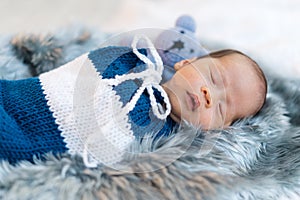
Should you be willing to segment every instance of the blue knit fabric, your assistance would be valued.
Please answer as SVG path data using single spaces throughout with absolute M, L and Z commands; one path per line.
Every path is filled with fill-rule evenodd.
M 117 75 L 121 75 L 126 74 L 132 72 L 138 72 L 144 70 L 145 66 L 143 62 L 133 53 L 131 48 L 125 47 L 106 47 L 90 52 L 88 56 L 100 74 L 102 74 L 103 78 L 113 78 Z M 149 94 L 145 91 L 141 96 L 138 101 L 134 109 L 129 113 L 129 117 L 131 125 L 131 128 L 136 138 L 142 138 L 146 136 L 156 136 L 154 137 L 168 136 L 173 130 L 176 124 L 169 116 L 166 120 L 158 120 L 153 114 L 151 110 L 152 109 L 150 103 Z M 129 80 L 115 87 L 114 89 L 121 98 L 123 105 L 129 102 L 136 91 L 142 84 L 142 80 Z M 156 98 L 159 103 L 163 103 L 163 98 L 160 93 L 154 89 Z M 140 53 L 147 55 L 147 51 L 144 49 L 139 49 Z
M 34 155 L 38 157 L 48 152 L 58 153 L 65 152 L 67 149 L 57 125 L 48 107 L 38 78 L 30 78 L 30 79 L 14 81 L 9 81 L 1 80 L 0 83 L 0 158 L 7 160 L 11 163 L 15 163 L 19 160 L 27 160 L 31 161 Z
M 11 163 L 15 163 L 21 160 L 27 160 L 32 161 L 33 156 L 42 157 L 42 155 L 49 152 L 56 153 L 62 153 L 68 150 L 51 111 L 50 111 L 42 89 L 41 84 L 38 78 L 32 78 L 28 79 L 14 81 L 0 80 L 0 159 L 8 160 Z M 104 78 L 113 78 L 117 75 L 120 75 L 135 71 L 143 70 L 144 65 L 129 47 L 108 47 L 93 51 L 88 54 L 89 58 Z M 166 120 L 152 120 L 156 119 L 151 110 L 149 95 L 144 92 L 131 112 L 129 117 L 132 129 L 137 139 L 143 138 L 146 134 L 151 137 L 160 137 L 171 133 L 176 124 L 169 116 Z M 129 101 L 136 90 L 141 84 L 141 80 L 136 80 L 132 81 L 127 81 L 113 88 L 121 98 L 121 102 L 125 105 Z M 164 102 L 159 92 L 155 90 L 155 95 L 158 102 Z M 142 53 L 146 54 L 146 50 L 141 50 Z

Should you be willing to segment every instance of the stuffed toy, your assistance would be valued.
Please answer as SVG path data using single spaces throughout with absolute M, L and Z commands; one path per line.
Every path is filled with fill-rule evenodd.
M 136 31 L 124 33 L 111 38 L 107 44 L 115 44 L 118 46 L 128 46 L 132 43 L 133 37 L 141 32 L 149 37 L 152 41 L 158 53 L 162 60 L 164 65 L 164 69 L 162 77 L 162 83 L 166 82 L 172 77 L 175 72 L 174 67 L 175 63 L 185 59 L 189 59 L 195 57 L 200 57 L 208 54 L 208 50 L 205 49 L 200 43 L 196 36 L 196 25 L 195 21 L 191 16 L 187 15 L 182 15 L 176 20 L 175 27 L 166 30 L 154 29 L 136 30 Z M 138 44 L 138 48 L 148 48 L 146 43 L 142 41 Z
M 168 76 L 165 78 L 168 79 L 172 76 L 174 70 L 173 68 L 174 64 L 182 60 L 191 58 L 196 57 L 200 57 L 208 54 L 208 51 L 204 48 L 202 46 L 199 41 L 196 37 L 195 32 L 196 34 L 196 24 L 194 19 L 190 16 L 186 15 L 181 15 L 177 20 L 174 27 L 170 29 L 166 30 L 159 34 L 155 41 L 155 46 L 158 52 L 162 59 L 165 66 L 164 76 Z

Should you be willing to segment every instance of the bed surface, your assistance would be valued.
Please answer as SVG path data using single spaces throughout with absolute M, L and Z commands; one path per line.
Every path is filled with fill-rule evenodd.
M 269 92 L 267 101 L 262 110 L 256 116 L 239 121 L 232 126 L 224 130 L 200 131 L 195 135 L 195 131 L 184 129 L 177 134 L 158 143 L 151 140 L 143 140 L 143 144 L 135 143 L 131 146 L 135 153 L 139 152 L 139 157 L 132 162 L 125 159 L 119 168 L 104 166 L 93 169 L 89 169 L 85 167 L 81 158 L 64 155 L 59 159 L 49 155 L 45 161 L 38 161 L 34 164 L 25 161 L 15 167 L 5 162 L 0 162 L 0 199 L 80 199 L 196 199 L 288 199 L 299 199 L 300 163 L 300 80 L 269 75 Z M 78 27 L 74 30 L 70 29 L 62 34 L 55 34 L 51 36 L 29 35 L 6 37 L 2 38 L 0 45 L 4 51 L 0 54 L 1 70 L 8 72 L 8 76 L 12 79 L 15 71 L 20 78 L 25 75 L 20 69 L 34 68 L 38 71 L 56 67 L 60 65 L 90 49 L 94 49 L 96 44 L 105 38 L 107 34 L 89 31 L 90 37 L 81 37 L 89 30 Z M 155 153 L 144 153 L 150 151 Z

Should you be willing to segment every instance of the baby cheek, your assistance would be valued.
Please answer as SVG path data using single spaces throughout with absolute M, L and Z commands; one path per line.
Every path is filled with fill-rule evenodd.
M 189 73 L 185 73 L 181 74 L 182 81 L 186 82 L 186 84 L 187 84 L 194 89 L 200 88 L 199 87 L 195 88 L 195 86 L 200 86 L 202 82 L 202 76 L 200 76 L 198 72 L 193 72 L 195 73 L 190 72 Z
M 201 128 L 207 130 L 215 127 L 216 123 L 213 115 L 211 112 L 203 111 L 200 113 L 199 114 L 199 118 L 198 122 Z

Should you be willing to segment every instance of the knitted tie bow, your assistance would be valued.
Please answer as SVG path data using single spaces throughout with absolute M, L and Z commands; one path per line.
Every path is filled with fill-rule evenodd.
M 141 86 L 137 89 L 129 102 L 123 107 L 119 107 L 116 112 L 118 116 L 115 119 L 114 125 L 111 121 L 107 123 L 100 125 L 100 130 L 98 130 L 97 134 L 90 135 L 88 139 L 85 142 L 83 154 L 85 165 L 89 167 L 96 167 L 99 162 L 110 164 L 114 164 L 120 161 L 126 151 L 126 147 L 130 142 L 133 135 L 129 121 L 125 118 L 119 116 L 129 116 L 129 112 L 133 110 L 139 99 L 145 90 L 148 92 L 153 113 L 157 118 L 162 120 L 167 118 L 171 110 L 171 106 L 166 93 L 159 84 L 162 78 L 163 68 L 163 64 L 161 59 L 150 39 L 143 35 L 137 35 L 133 38 L 132 47 L 134 53 L 138 58 L 144 62 L 147 69 L 141 72 L 124 74 L 125 75 L 116 75 L 115 78 L 105 79 L 101 79 L 102 84 L 111 87 L 116 86 L 125 81 L 138 79 L 143 81 Z M 145 40 L 154 60 L 154 63 L 147 57 L 139 52 L 137 48 L 137 44 L 141 39 Z M 158 103 L 154 94 L 154 88 L 160 92 L 164 102 L 166 110 L 164 110 L 162 105 Z M 108 121 L 104 118 L 109 118 L 114 116 L 105 116 L 99 121 Z M 120 130 L 116 128 L 116 125 L 120 126 Z M 109 152 L 110 155 L 104 154 L 104 152 Z M 118 138 L 117 140 L 108 138 Z M 109 102 L 109 99 L 105 100 Z M 105 146 L 105 149 L 101 149 Z M 125 141 L 118 141 L 123 140 Z
M 150 97 L 150 99 L 152 110 L 155 116 L 160 119 L 165 119 L 169 115 L 171 110 L 171 106 L 168 98 L 166 93 L 163 89 L 159 84 L 162 78 L 163 68 L 163 63 L 161 58 L 155 48 L 153 44 L 149 38 L 143 35 L 136 35 L 134 38 L 131 46 L 135 55 L 147 65 L 147 69 L 143 71 L 138 73 L 134 73 L 126 74 L 120 76 L 116 75 L 114 79 L 106 79 L 105 82 L 112 86 L 116 86 L 123 82 L 127 80 L 141 79 L 143 82 L 140 88 L 136 92 L 132 98 L 131 101 L 126 104 L 123 110 L 128 113 L 133 110 L 138 100 L 146 89 Z M 137 44 L 141 38 L 145 40 L 152 55 L 154 59 L 155 63 L 154 63 L 148 58 L 144 55 L 139 52 L 137 48 Z M 156 98 L 154 94 L 153 87 L 160 92 L 163 98 L 166 108 L 167 109 L 163 112 L 161 108 L 159 109 L 160 104 L 157 103 Z
M 97 71 L 97 67 L 93 60 L 89 58 L 90 53 L 85 54 L 66 64 L 55 70 L 43 74 L 39 77 L 49 110 L 52 112 L 59 129 L 70 154 L 74 155 L 78 154 L 83 156 L 84 162 L 87 167 L 95 167 L 99 164 L 115 164 L 122 160 L 129 145 L 136 139 L 134 134 L 137 127 L 131 123 L 130 113 L 137 105 L 139 99 L 149 98 L 149 105 L 152 109 L 152 114 L 160 121 L 166 119 L 172 109 L 166 93 L 159 84 L 162 78 L 163 64 L 161 59 L 151 41 L 146 37 L 142 35 L 136 35 L 132 43 L 133 54 L 135 54 L 134 59 L 138 58 L 145 63 L 146 69 L 137 73 L 131 72 L 108 79 L 103 77 L 102 73 Z M 114 87 L 127 80 L 131 82 L 137 79 L 142 82 L 140 87 L 133 91 L 133 95 L 124 105 L 120 98 L 125 97 L 118 94 Z M 139 40 L 145 40 L 149 50 L 152 61 L 147 57 L 138 51 L 137 47 Z M 163 99 L 163 106 L 160 100 L 158 102 L 154 94 L 154 89 L 160 92 Z M 153 134 L 152 130 L 144 130 L 142 126 L 139 131 L 143 131 L 151 137 Z M 127 92 L 131 90 L 131 85 L 127 88 L 126 83 L 123 91 Z M 105 60 L 107 58 L 100 55 L 98 60 L 101 64 L 101 59 Z M 144 111 L 140 112 L 137 108 L 137 114 L 148 114 Z M 148 93 L 149 97 L 143 96 L 144 90 Z M 157 127 L 156 121 L 150 125 Z M 122 47 L 114 49 L 118 51 Z

